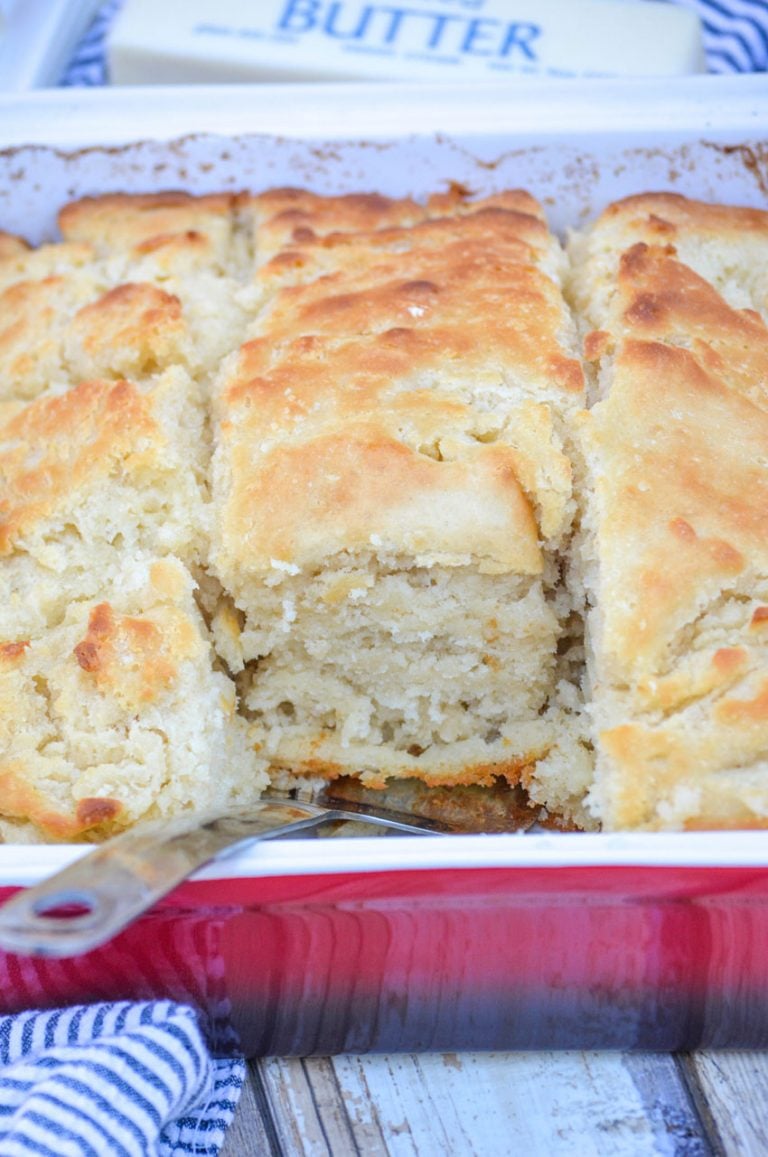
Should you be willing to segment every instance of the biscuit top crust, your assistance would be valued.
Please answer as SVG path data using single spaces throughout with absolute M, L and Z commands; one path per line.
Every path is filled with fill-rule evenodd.
M 52 381 L 64 376 L 61 364 L 60 351 L 69 316 L 88 298 L 79 286 L 70 287 L 66 279 L 58 276 L 49 276 L 41 279 L 14 282 L 4 289 L 0 288 L 0 397 L 33 397 L 49 387 Z
M 765 759 L 768 740 L 768 640 L 763 617 L 768 598 L 768 327 L 768 282 L 768 214 L 751 209 L 694 202 L 672 194 L 644 194 L 610 206 L 594 225 L 571 239 L 573 299 L 595 330 L 585 338 L 586 357 L 597 364 L 596 387 L 603 396 L 580 421 L 593 484 L 584 520 L 595 538 L 584 545 L 592 605 L 586 642 L 592 657 L 592 713 L 596 727 L 597 774 L 591 797 L 606 828 L 652 829 L 768 827 L 768 796 Z
M 613 681 L 643 684 L 650 695 L 653 680 L 665 673 L 685 646 L 684 630 L 723 593 L 768 569 L 768 539 L 765 528 L 768 491 L 765 457 L 768 444 L 768 414 L 709 374 L 690 352 L 659 343 L 628 342 L 615 361 L 616 380 L 609 396 L 588 417 L 588 445 L 599 449 L 601 474 L 596 483 L 597 500 L 603 511 L 599 537 L 603 576 L 601 583 L 602 653 Z M 722 432 L 739 430 L 736 444 Z M 611 486 L 602 486 L 602 477 L 612 479 Z
M 476 197 L 461 185 L 455 183 L 444 193 L 433 194 L 427 201 L 427 212 L 429 217 L 435 217 L 470 214 L 489 208 L 501 209 L 534 217 L 546 223 L 544 211 L 538 200 L 526 190 L 518 189 L 506 189 L 496 193 L 481 197 Z
M 376 285 L 394 274 L 407 275 L 411 282 L 427 274 L 418 272 L 420 264 L 430 263 L 447 275 L 472 276 L 474 265 L 481 264 L 487 276 L 492 270 L 503 274 L 505 265 L 511 261 L 543 268 L 548 274 L 557 276 L 562 255 L 546 224 L 536 216 L 485 205 L 459 217 L 439 217 L 421 221 L 408 228 L 390 227 L 370 232 L 351 233 L 333 232 L 321 237 L 312 236 L 283 248 L 269 261 L 259 266 L 258 279 L 262 291 L 267 293 L 283 284 L 321 297 L 327 284 L 323 276 L 349 279 L 350 288 Z M 463 293 L 465 320 L 468 313 L 465 284 Z M 471 267 L 462 270 L 462 263 L 469 261 Z
M 404 444 L 390 414 L 333 431 L 315 433 L 313 438 L 280 445 L 254 462 L 242 442 L 233 454 L 232 471 L 240 482 L 226 510 L 223 537 L 243 574 L 262 572 L 280 564 L 306 566 L 343 551 L 376 551 L 414 556 L 423 564 L 462 565 L 475 561 L 482 573 L 510 571 L 536 575 L 543 569 L 534 515 L 515 474 L 515 453 L 504 446 L 486 446 L 469 437 L 453 447 L 455 457 L 433 457 L 431 453 Z
M 471 271 L 460 268 L 463 259 L 478 261 L 499 272 L 510 259 L 538 268 L 559 282 L 564 270 L 563 252 L 540 216 L 501 206 L 489 201 L 464 206 L 455 215 L 424 218 L 409 226 L 387 226 L 374 230 L 353 232 L 331 231 L 321 235 L 306 230 L 269 254 L 261 245 L 256 277 L 258 287 L 265 301 L 282 287 L 302 288 L 310 293 L 322 294 L 326 284 L 324 277 L 343 277 L 351 289 L 376 285 L 393 272 L 414 281 L 427 274 L 419 272 L 419 263 L 425 260 L 436 262 L 451 275 L 469 275 Z M 470 311 L 466 307 L 467 286 L 463 286 L 465 320 Z
M 637 684 L 648 703 L 663 701 L 666 690 L 656 681 L 686 648 L 685 630 L 723 595 L 768 572 L 768 537 L 764 526 L 768 501 L 768 390 L 768 328 L 755 312 L 728 308 L 715 289 L 664 249 L 638 244 L 623 255 L 619 275 L 616 352 L 610 393 L 582 419 L 587 447 L 599 452 L 596 500 L 601 513 L 599 548 L 603 573 L 601 588 L 602 652 L 612 681 Z M 720 663 L 718 677 L 727 678 L 726 664 Z
M 30 252 L 30 247 L 26 241 L 20 237 L 6 232 L 0 231 L 0 262 L 16 258 Z
M 76 839 L 97 828 L 102 836 L 136 818 L 152 804 L 152 796 L 165 787 L 155 748 L 185 738 L 178 724 L 193 686 L 211 678 L 208 642 L 191 596 L 193 581 L 176 559 L 157 561 L 146 568 L 146 586 L 114 593 L 111 600 L 69 606 L 64 622 L 38 639 L 0 645 L 0 782 L 4 814 L 31 821 L 50 839 Z M 153 792 L 146 782 L 154 775 L 160 780 Z M 203 706 L 212 711 L 210 698 Z
M 459 216 L 490 208 L 504 209 L 544 220 L 543 210 L 535 198 L 523 190 L 509 190 L 483 199 L 474 199 L 459 186 L 453 186 L 447 192 L 433 195 L 424 205 L 407 198 L 394 199 L 373 193 L 325 197 L 303 190 L 290 188 L 269 190 L 250 199 L 247 206 L 257 228 L 257 262 L 261 266 L 281 251 L 298 249 L 319 244 L 325 239 L 333 238 L 340 244 L 355 244 L 363 240 L 372 245 L 386 231 L 409 228 L 427 219 Z
M 142 615 L 117 615 L 110 603 L 104 602 L 91 609 L 86 634 L 73 648 L 73 654 L 79 667 L 90 682 L 91 688 L 114 697 L 125 710 L 137 710 L 161 698 L 177 680 L 180 663 L 192 658 L 202 648 L 199 633 L 188 616 L 175 606 L 164 607 L 161 618 L 154 612 Z
M 627 337 L 643 341 L 659 341 L 676 348 L 687 349 L 703 368 L 750 398 L 758 406 L 768 408 L 768 349 L 766 345 L 766 324 L 755 310 L 730 308 L 712 285 L 676 257 L 676 250 L 672 246 L 656 247 L 639 241 L 621 256 L 617 284 L 618 290 L 609 324 L 610 332 L 603 332 L 596 346 L 597 358 L 613 351 L 620 340 Z M 596 335 L 592 333 L 586 338 L 587 358 Z
M 116 373 L 120 376 L 145 376 L 173 363 L 189 364 L 191 345 L 179 298 L 151 284 L 127 282 L 115 287 L 78 311 L 73 323 L 70 345 L 75 347 L 78 357 L 77 366 L 88 376 Z
M 608 206 L 591 228 L 603 232 L 607 226 L 620 224 L 631 230 L 636 239 L 638 227 L 652 235 L 645 238 L 663 244 L 684 233 L 709 234 L 721 240 L 742 236 L 745 232 L 768 237 L 768 212 L 747 207 L 701 202 L 672 192 L 650 192 L 631 196 L 617 201 Z
M 276 188 L 248 199 L 246 210 L 252 215 L 257 231 L 257 260 L 262 263 L 283 247 L 310 242 L 333 232 L 362 232 L 400 225 L 407 226 L 423 218 L 426 212 L 424 207 L 408 199 L 396 200 L 372 193 L 325 197 L 297 188 Z
M 220 397 L 227 407 L 249 396 L 254 422 L 291 421 L 303 407 L 316 413 L 328 392 L 333 409 L 361 410 L 393 393 L 453 377 L 453 388 L 471 397 L 473 374 L 479 374 L 480 391 L 488 378 L 533 397 L 554 396 L 562 405 L 582 403 L 584 382 L 580 364 L 565 346 L 570 327 L 557 284 L 537 267 L 554 243 L 538 219 L 490 208 L 463 218 L 430 221 L 411 229 L 325 239 L 333 248 L 333 272 L 306 284 L 282 286 L 261 314 L 252 331 L 257 339 L 244 346 L 233 374 L 225 381 Z
M 164 460 L 165 439 L 153 416 L 151 399 L 126 381 L 110 382 L 85 382 L 60 396 L 34 402 L 13 416 L 0 432 L 0 556 L 11 554 L 17 541 L 69 502 L 73 494 L 117 470 L 126 473 L 151 467 L 153 462 Z
M 50 276 L 39 280 L 20 281 L 0 291 L 0 396 L 33 397 L 45 391 L 92 377 L 143 377 L 175 363 L 190 363 L 191 342 L 178 298 L 149 283 L 124 283 L 94 298 L 95 286 L 75 278 Z
M 30 645 L 30 640 L 23 640 L 18 642 L 6 643 L 0 644 L 0 668 L 5 669 L 14 667 L 23 657 L 26 650 Z
M 12 238 L 8 235 L 0 235 L 2 242 L 0 246 L 0 290 L 19 282 L 41 280 L 47 278 L 67 276 L 74 271 L 90 270 L 95 257 L 93 247 L 87 244 L 62 242 L 42 245 L 32 249 L 19 239 Z
M 535 449 L 524 430 L 542 419 L 526 408 L 555 399 L 559 412 L 583 403 L 582 367 L 566 346 L 569 323 L 557 284 L 537 266 L 554 243 L 538 217 L 489 206 L 457 218 L 424 222 L 412 228 L 326 238 L 318 247 L 335 252 L 335 271 L 302 285 L 279 287 L 253 327 L 257 335 L 230 363 L 219 385 L 216 406 L 221 422 L 216 488 L 222 497 L 220 566 L 227 575 L 268 568 L 273 558 L 299 566 L 312 565 L 341 549 L 380 549 L 456 566 L 478 558 L 481 570 L 540 572 L 539 535 L 532 509 L 536 487 L 522 484 L 546 461 L 548 475 L 562 475 L 568 466 L 551 436 Z M 571 481 L 568 473 L 559 498 L 562 513 Z
M 112 194 L 98 197 L 87 197 L 63 207 L 59 215 L 59 226 L 65 241 L 88 242 L 100 253 L 132 249 L 143 253 L 161 247 L 172 240 L 186 237 L 192 245 L 197 237 L 205 238 L 222 257 L 229 248 L 238 198 L 235 194 L 218 194 L 196 197 L 179 191 L 147 195 Z
M 747 307 L 759 312 L 768 322 L 768 286 L 764 274 L 768 258 L 768 212 L 737 206 L 706 204 L 669 193 L 650 193 L 628 198 L 608 207 L 598 219 L 584 231 L 571 236 L 569 244 L 573 268 L 571 282 L 574 304 L 595 329 L 611 329 L 617 322 L 614 296 L 620 259 L 625 252 L 641 242 L 655 248 L 664 248 L 713 286 L 728 305 L 738 310 Z
M 420 330 L 442 323 L 448 328 L 458 321 L 475 335 L 481 327 L 488 340 L 498 324 L 508 341 L 522 311 L 529 310 L 526 322 L 535 327 L 531 348 L 544 336 L 549 349 L 555 348 L 557 332 L 565 328 L 561 299 L 557 287 L 539 267 L 552 241 L 544 225 L 535 218 L 489 208 L 458 220 L 445 218 L 425 222 L 408 230 L 385 230 L 373 235 L 355 236 L 333 235 L 301 254 L 307 265 L 304 278 L 315 261 L 321 273 L 327 255 L 329 272 L 305 283 L 285 286 L 262 313 L 257 327 L 278 341 L 308 334 L 361 335 L 401 324 Z M 492 306 L 496 310 L 492 326 L 487 312 Z M 544 316 L 537 322 L 537 310 L 544 310 Z

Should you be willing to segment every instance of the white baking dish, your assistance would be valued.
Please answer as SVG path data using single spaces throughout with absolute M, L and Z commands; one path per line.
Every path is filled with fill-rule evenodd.
M 522 185 L 541 198 L 557 231 L 579 223 L 616 197 L 650 189 L 669 189 L 696 197 L 768 208 L 768 87 L 761 76 L 687 78 L 664 81 L 578 81 L 474 86 L 455 90 L 417 86 L 254 86 L 86 91 L 48 91 L 0 99 L 0 226 L 37 242 L 53 236 L 56 210 L 68 199 L 110 191 L 261 189 L 277 185 L 304 185 L 322 193 L 373 190 L 392 195 L 423 195 L 456 180 L 478 194 Z M 708 904 L 727 884 L 753 914 L 730 932 L 706 941 L 718 951 L 750 953 L 753 940 L 768 942 L 768 834 L 724 832 L 646 835 L 529 835 L 279 842 L 231 856 L 196 877 L 209 905 L 218 880 L 231 901 L 247 878 L 317 877 L 326 902 L 354 878 L 358 904 L 363 873 L 375 894 L 381 880 L 416 872 L 441 878 L 434 891 L 446 902 L 462 872 L 507 880 L 511 892 L 525 880 L 528 909 L 546 894 L 541 912 L 550 912 L 553 892 L 549 883 L 541 894 L 532 876 L 555 873 L 574 905 L 610 895 L 611 903 L 637 904 L 648 892 L 624 888 L 627 868 L 650 869 L 667 903 L 685 878 L 695 879 L 695 904 Z M 81 854 L 80 848 L 0 848 L 0 889 L 29 884 Z M 566 1035 L 566 1043 L 653 1044 L 698 1043 L 702 1033 L 668 1037 L 639 1032 L 636 1016 L 633 1040 L 618 1031 Z M 331 1051 L 338 1040 L 321 1034 L 308 1043 L 297 1029 L 288 1048 L 278 1033 L 247 1051 Z M 443 1047 L 485 1043 L 483 1038 L 456 1030 L 436 1037 Z M 754 1032 L 736 1029 L 724 1038 L 731 1043 L 755 1043 Z M 536 1044 L 564 1043 L 555 1031 L 530 1038 Z M 654 902 L 643 914 L 645 934 L 660 910 Z M 586 873 L 593 883 L 573 891 L 569 883 Z M 520 1043 L 511 1031 L 486 1043 Z M 385 1032 L 368 1047 L 394 1047 Z M 419 1040 L 405 1032 L 402 1047 L 417 1047 Z M 481 888 L 463 914 L 469 921 Z M 743 979 L 753 994 L 756 972 Z M 728 993 L 740 978 L 728 972 Z M 255 903 L 249 890 L 240 907 Z M 695 1000 L 708 986 L 697 981 Z M 617 979 L 622 948 L 616 943 Z M 750 1024 L 747 1014 L 730 1023 Z

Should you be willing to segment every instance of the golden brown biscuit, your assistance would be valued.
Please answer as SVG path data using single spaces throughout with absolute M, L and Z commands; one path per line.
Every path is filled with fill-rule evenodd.
M 243 202 L 244 212 L 252 218 L 257 236 L 257 261 L 261 266 L 282 250 L 295 250 L 330 239 L 354 241 L 357 237 L 380 235 L 389 230 L 408 229 L 429 218 L 443 218 L 472 213 L 489 208 L 502 209 L 544 219 L 542 208 L 533 196 L 522 190 L 506 190 L 488 197 L 476 198 L 459 185 L 453 185 L 447 192 L 432 195 L 424 205 L 409 198 L 395 199 L 372 193 L 323 196 L 297 188 L 271 189 Z
M 59 224 L 64 240 L 92 244 L 99 254 L 132 250 L 140 253 L 160 249 L 175 239 L 195 246 L 197 238 L 202 238 L 209 244 L 211 257 L 223 266 L 229 260 L 234 243 L 236 194 L 218 194 L 196 197 L 180 191 L 156 194 L 138 195 L 114 194 L 82 199 L 65 206 L 59 214 Z
M 93 197 L 62 210 L 63 242 L 33 249 L 0 234 L 0 829 L 32 838 L 98 838 L 138 818 L 255 796 L 266 765 L 278 781 L 354 774 L 371 786 L 405 776 L 435 785 L 517 783 L 566 821 L 624 829 L 768 825 L 768 561 L 762 524 L 768 498 L 767 214 L 648 193 L 616 203 L 570 244 L 571 272 L 536 200 L 516 189 L 478 199 L 457 185 L 420 203 L 365 194 L 324 198 L 298 189 L 196 198 L 183 194 Z M 593 775 L 580 683 L 583 661 L 578 612 L 589 601 L 587 688 L 599 766 L 588 813 L 581 803 Z M 566 280 L 581 325 L 596 404 L 588 415 L 575 326 L 562 297 Z M 187 567 L 194 569 L 219 653 L 212 652 Z M 212 508 L 208 506 L 208 389 L 215 444 Z
M 31 248 L 27 242 L 22 238 L 6 232 L 0 231 L 0 262 L 5 262 L 25 255 L 29 253 Z
M 50 389 L 59 390 L 70 384 L 70 375 L 63 356 L 64 341 L 68 326 L 74 313 L 82 303 L 88 301 L 89 295 L 84 286 L 71 283 L 64 278 L 52 276 L 40 280 L 15 282 L 0 293 L 0 395 L 5 399 L 30 399 Z
M 22 240 L 3 234 L 0 260 L 0 397 L 31 398 L 68 388 L 89 377 L 128 377 L 141 380 L 173 364 L 182 364 L 204 389 L 223 356 L 241 343 L 253 304 L 251 239 L 239 216 L 237 196 L 191 197 L 185 193 L 140 197 L 116 195 L 86 199 L 63 208 L 61 218 L 67 240 L 31 249 Z
M 146 555 L 175 554 L 191 565 L 201 560 L 208 540 L 203 470 L 204 452 L 202 410 L 189 402 L 194 393 L 182 369 L 175 368 L 160 376 L 149 393 L 127 382 L 88 381 L 58 397 L 39 400 L 11 414 L 0 434 L 0 632 L 6 642 L 26 638 L 60 621 L 71 601 L 102 591 Z
M 768 826 L 768 711 L 764 708 L 768 671 L 764 609 L 768 601 L 768 543 L 764 527 L 768 493 L 768 329 L 756 311 L 731 307 L 719 291 L 679 258 L 677 245 L 650 246 L 640 241 L 615 258 L 617 277 L 593 315 L 601 330 L 587 339 L 588 353 L 600 366 L 602 400 L 581 420 L 589 475 L 582 561 L 590 604 L 588 659 L 598 753 L 594 802 L 603 824 L 611 828 Z M 732 253 L 768 224 L 768 213 L 682 205 L 675 197 L 671 202 L 679 228 L 721 230 Z M 578 250 L 600 255 L 575 272 L 584 294 L 595 284 L 595 265 L 605 266 L 617 215 L 609 211 Z M 629 208 L 648 208 L 647 199 L 637 198 Z
M 52 276 L 37 280 L 16 282 L 0 293 L 0 395 L 5 399 L 30 399 L 45 393 L 58 393 L 88 378 L 130 377 L 135 380 L 146 379 L 173 365 L 182 365 L 194 372 L 198 367 L 195 347 L 178 298 L 147 283 L 126 283 L 102 293 L 102 280 L 77 275 L 68 277 Z
M 274 768 L 328 775 L 361 773 L 369 783 L 414 774 L 432 783 L 487 782 L 495 775 L 529 779 L 532 791 L 574 814 L 589 760 L 579 742 L 577 716 L 559 700 L 558 648 L 570 607 L 558 566 L 574 512 L 571 465 L 566 446 L 570 417 L 583 402 L 583 377 L 575 354 L 575 336 L 554 274 L 562 257 L 538 216 L 490 205 L 404 228 L 334 232 L 332 206 L 321 219 L 326 236 L 289 237 L 307 255 L 296 286 L 276 275 L 271 295 L 250 331 L 255 337 L 228 363 L 216 387 L 215 530 L 214 568 L 230 599 L 214 620 L 218 646 L 239 679 L 257 740 Z
M 65 350 L 68 364 L 75 379 L 99 377 L 123 377 L 139 381 L 175 365 L 194 371 L 196 367 L 194 341 L 185 320 L 181 303 L 178 297 L 150 284 L 128 282 L 115 287 L 79 310 L 74 317 L 66 339 Z
M 7 234 L 0 234 L 0 290 L 21 281 L 32 281 L 52 277 L 60 278 L 92 265 L 95 255 L 93 248 L 85 244 L 62 242 L 42 245 L 37 248 L 30 247 L 23 239 Z
M 297 188 L 278 188 L 268 190 L 247 200 L 243 209 L 252 222 L 256 237 L 256 256 L 259 264 L 269 261 L 279 250 L 315 242 L 331 233 L 355 233 L 373 231 L 394 226 L 408 226 L 426 217 L 425 207 L 409 199 L 395 200 L 375 193 L 323 196 Z
M 610 205 L 591 228 L 572 236 L 569 247 L 572 263 L 578 273 L 571 286 L 575 303 L 589 326 L 600 330 L 611 309 L 621 255 L 640 241 L 654 247 L 665 247 L 689 268 L 708 281 L 732 308 L 752 308 L 768 319 L 768 286 L 763 272 L 768 262 L 768 213 L 750 208 L 704 203 L 672 193 L 646 193 L 627 198 Z
M 101 838 L 141 819 L 237 805 L 257 799 L 266 784 L 262 763 L 254 757 L 246 741 L 244 721 L 236 718 L 234 684 L 214 667 L 212 648 L 192 595 L 193 581 L 180 563 L 169 559 L 144 564 L 129 583 L 114 587 L 107 597 L 70 604 L 61 623 L 40 637 L 0 645 L 0 806 L 4 817 L 52 840 Z
M 388 215 L 382 212 L 379 224 L 347 231 L 338 222 L 334 229 L 331 211 L 317 212 L 324 228 L 295 230 L 295 235 L 276 231 L 274 241 L 268 232 L 266 244 L 258 232 L 261 248 L 257 256 L 257 290 L 262 304 L 282 286 L 310 286 L 324 275 L 344 275 L 350 289 L 379 285 L 387 277 L 387 264 L 394 255 L 396 271 L 401 272 L 407 262 L 410 266 L 410 282 L 418 281 L 418 257 L 432 252 L 433 262 L 442 248 L 449 246 L 453 253 L 442 262 L 456 267 L 459 242 L 479 253 L 490 272 L 489 251 L 498 247 L 517 246 L 517 260 L 523 260 L 522 250 L 526 245 L 536 251 L 536 260 L 528 260 L 559 282 L 564 269 L 563 253 L 549 232 L 538 205 L 527 195 L 512 193 L 473 202 L 452 193 L 434 197 L 411 224 L 401 225 L 397 219 L 411 216 L 411 202 L 385 202 L 390 208 Z M 455 216 L 472 217 L 456 233 Z M 341 211 L 341 221 L 347 220 L 347 212 Z M 501 257 L 496 269 L 505 267 Z

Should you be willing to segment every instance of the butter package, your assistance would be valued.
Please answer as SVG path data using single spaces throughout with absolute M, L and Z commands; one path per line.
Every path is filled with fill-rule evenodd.
M 275 81 L 422 80 L 450 82 L 500 80 L 507 76 L 667 76 L 705 71 L 700 22 L 692 11 L 657 0 L 431 0 L 392 2 L 385 0 L 261 0 L 257 5 L 243 0 L 188 0 L 184 5 L 145 0 L 127 0 L 113 27 L 108 48 L 109 78 L 114 84 Z

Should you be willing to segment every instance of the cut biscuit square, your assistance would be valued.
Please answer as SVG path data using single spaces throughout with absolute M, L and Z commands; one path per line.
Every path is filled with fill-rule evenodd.
M 208 522 L 205 439 L 202 406 L 190 403 L 196 391 L 182 369 L 174 368 L 161 375 L 147 392 L 127 381 L 89 381 L 57 397 L 42 398 L 25 406 L 8 404 L 0 433 L 0 636 L 6 641 L 25 640 L 62 620 L 71 602 L 90 597 L 116 581 L 144 558 L 173 553 L 191 567 L 202 562 L 207 550 Z
M 89 378 L 125 378 L 144 381 L 170 367 L 181 366 L 194 373 L 198 368 L 194 341 L 178 298 L 150 283 L 124 283 L 105 291 L 105 279 L 95 274 L 74 273 L 68 277 L 54 277 L 16 282 L 0 293 L 0 395 L 4 399 L 31 399 L 43 394 L 57 394 Z
M 59 224 L 64 241 L 92 245 L 99 256 L 126 251 L 156 251 L 175 242 L 186 243 L 188 251 L 195 252 L 194 243 L 198 242 L 206 264 L 217 263 L 221 271 L 227 269 L 236 257 L 238 245 L 236 226 L 237 196 L 233 194 L 214 194 L 196 197 L 181 191 L 139 195 L 113 194 L 84 198 L 65 206 L 59 214 Z
M 65 240 L 33 249 L 9 234 L 0 238 L 0 397 L 27 399 L 68 388 L 89 377 L 127 377 L 140 381 L 178 364 L 205 386 L 222 358 L 241 343 L 256 291 L 251 284 L 252 248 L 250 235 L 235 195 L 192 197 L 183 193 L 140 197 L 110 195 L 82 200 L 65 207 L 59 216 Z
M 255 801 L 267 783 L 263 762 L 255 757 L 235 708 L 235 689 L 231 680 L 217 669 L 208 634 L 195 603 L 192 578 L 179 561 L 169 558 L 137 566 L 132 575 L 94 599 L 71 604 L 60 623 L 36 638 L 0 644 L 0 808 L 7 824 L 22 838 L 61 840 L 102 838 L 140 820 L 235 806 Z
M 589 320 L 598 330 L 587 336 L 587 351 L 598 367 L 601 400 L 580 420 L 587 469 L 584 533 L 578 550 L 590 609 L 587 620 L 588 695 L 594 720 L 597 768 L 591 804 L 605 828 L 663 829 L 768 826 L 768 540 L 765 533 L 768 482 L 768 328 L 753 308 L 736 308 L 726 299 L 751 280 L 753 241 L 761 231 L 768 238 L 768 214 L 652 196 L 613 207 L 576 244 L 575 284 L 583 300 L 594 294 Z M 719 270 L 734 262 L 726 281 L 713 273 L 712 245 L 720 233 Z M 648 244 L 655 232 L 664 244 Z M 712 283 L 694 268 L 712 273 Z
M 563 258 L 539 217 L 492 205 L 395 229 L 333 235 L 328 219 L 321 259 L 313 266 L 311 238 L 301 239 L 309 254 L 302 284 L 276 283 L 251 329 L 253 339 L 226 364 L 215 389 L 214 532 L 212 567 L 229 596 L 214 617 L 216 645 L 238 678 L 254 736 L 276 772 L 359 775 L 371 784 L 392 776 L 417 776 L 431 783 L 491 783 L 496 776 L 526 782 L 534 797 L 574 817 L 589 773 L 575 691 L 564 676 L 563 657 L 573 605 L 563 575 L 565 551 L 575 511 L 569 433 L 571 418 L 584 400 L 573 325 L 553 276 Z
M 571 236 L 568 247 L 572 265 L 578 274 L 571 280 L 574 303 L 587 326 L 595 330 L 602 329 L 612 313 L 621 256 L 633 246 L 642 243 L 655 249 L 664 250 L 715 288 L 728 305 L 735 309 L 752 308 L 768 319 L 768 291 L 764 271 L 768 262 L 768 214 L 756 209 L 697 201 L 674 193 L 642 193 L 617 201 L 607 207 L 593 226 Z

